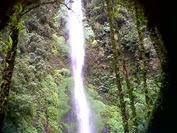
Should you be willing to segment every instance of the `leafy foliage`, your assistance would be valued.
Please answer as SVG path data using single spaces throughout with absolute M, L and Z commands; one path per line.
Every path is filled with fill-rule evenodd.
M 73 113 L 71 102 L 72 94 L 72 86 L 73 86 L 71 74 L 68 66 L 70 65 L 68 58 L 70 51 L 67 41 L 68 38 L 66 26 L 66 8 L 61 7 L 59 11 L 50 6 L 44 10 L 50 9 L 51 11 L 47 11 L 50 15 L 48 22 L 41 24 L 39 17 L 46 17 L 46 13 L 41 15 L 42 11 L 36 10 L 24 18 L 22 20 L 17 26 L 22 32 L 20 32 L 16 63 L 12 83 L 12 90 L 10 93 L 6 119 L 5 121 L 4 132 L 9 133 L 17 132 L 24 133 L 40 133 L 44 132 L 53 133 L 60 133 L 65 132 L 65 128 L 75 132 L 76 128 L 75 120 L 68 123 L 65 119 Z M 92 110 L 93 125 L 98 133 L 103 131 L 105 129 L 112 133 L 123 132 L 123 125 L 121 113 L 121 109 L 118 98 L 119 94 L 115 82 L 115 75 L 110 64 L 113 57 L 110 39 L 110 28 L 105 10 L 105 6 L 101 0 L 93 0 L 85 6 L 88 19 L 84 22 L 87 53 L 86 58 L 86 68 L 84 68 L 85 83 L 88 100 Z M 129 80 L 135 96 L 135 100 L 134 104 L 137 114 L 138 130 L 141 131 L 145 128 L 147 121 L 145 117 L 148 111 L 146 106 L 146 100 L 144 92 L 144 84 L 141 70 L 139 69 L 138 48 L 138 33 L 132 11 L 126 7 L 115 3 L 113 7 L 115 11 L 113 15 L 115 20 L 114 25 L 115 25 L 116 38 L 120 40 L 123 55 L 127 60 L 127 68 Z M 156 55 L 153 57 L 148 57 L 148 61 L 157 63 L 155 71 L 151 71 L 152 63 L 147 67 L 148 73 L 146 79 L 149 92 L 148 94 L 153 104 L 148 108 L 151 112 L 155 102 L 158 97 L 162 77 Z M 130 132 L 135 132 L 133 129 L 135 128 L 133 122 L 135 118 L 132 117 L 131 100 L 132 100 L 128 94 L 128 89 L 124 77 L 124 72 L 122 68 L 122 64 L 120 64 L 120 70 L 119 70 L 124 97 L 124 101 L 126 104 L 126 108 L 129 112 L 128 117 Z M 12 45 L 13 41 L 11 37 L 7 35 L 0 40 L 0 58 L 4 58 L 1 54 L 6 52 Z M 20 13 L 23 9 L 20 5 L 17 5 L 16 10 Z M 152 45 L 151 40 L 147 39 L 146 45 Z M 17 22 L 16 17 L 11 18 L 15 24 Z M 4 65 L 0 64 L 0 72 L 2 69 Z M 145 19 L 142 14 L 141 19 Z M 116 35 L 120 35 L 120 39 L 116 36 Z M 147 34 L 144 39 L 148 38 Z M 30 20 L 32 23 L 28 24 Z
M 67 56 L 69 53 L 69 47 L 66 43 L 64 37 L 62 36 L 59 37 L 54 34 L 53 37 L 54 40 L 56 45 L 56 48 L 61 55 L 63 56 Z

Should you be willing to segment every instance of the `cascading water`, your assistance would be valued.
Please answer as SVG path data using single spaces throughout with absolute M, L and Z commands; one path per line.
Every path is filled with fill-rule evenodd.
M 71 10 L 68 10 L 68 23 L 69 37 L 69 41 L 71 49 L 72 69 L 74 81 L 74 99 L 75 111 L 77 116 L 79 133 L 90 133 L 92 132 L 90 118 L 90 111 L 86 97 L 84 89 L 83 81 L 82 70 L 84 63 L 85 50 L 84 45 L 84 40 L 83 21 L 82 23 L 83 17 L 82 8 L 82 4 L 81 0 L 69 0 L 69 3 L 68 1 L 65 3 L 70 4 L 70 6 Z

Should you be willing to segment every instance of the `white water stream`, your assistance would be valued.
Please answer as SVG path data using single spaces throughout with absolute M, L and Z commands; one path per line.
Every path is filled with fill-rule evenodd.
M 82 3 L 81 0 L 70 0 L 69 2 L 69 6 L 71 9 L 72 10 L 68 10 L 68 22 L 69 38 L 69 42 L 71 49 L 71 54 L 72 64 L 71 62 L 72 68 L 72 72 L 74 80 L 74 100 L 75 110 L 78 122 L 78 127 L 79 133 L 92 133 L 90 117 L 90 111 L 87 100 L 86 95 L 84 90 L 83 79 L 82 71 L 84 63 L 85 50 L 84 46 L 85 44 L 84 35 L 83 24 L 82 19 L 83 21 Z

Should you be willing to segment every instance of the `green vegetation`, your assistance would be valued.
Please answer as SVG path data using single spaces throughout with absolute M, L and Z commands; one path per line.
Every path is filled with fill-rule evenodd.
M 154 44 L 162 43 L 156 30 L 148 31 L 146 19 L 143 14 L 140 7 L 133 3 L 129 3 L 119 0 L 115 0 L 115 4 L 108 0 L 103 1 L 99 0 L 92 0 L 85 5 L 85 12 L 86 18 L 84 21 L 84 29 L 86 41 L 86 57 L 84 72 L 84 81 L 89 103 L 91 107 L 96 133 L 137 133 L 143 131 L 146 127 L 153 108 L 159 95 L 159 89 L 161 86 L 161 81 L 163 77 L 161 71 L 161 65 L 164 61 L 159 58 L 164 56 L 163 49 Z M 3 129 L 5 133 L 63 133 L 71 131 L 76 133 L 76 120 L 72 106 L 72 100 L 73 86 L 70 65 L 70 49 L 68 43 L 68 35 L 66 27 L 67 7 L 61 6 L 58 10 L 55 5 L 45 5 L 34 9 L 23 16 L 18 16 L 23 10 L 22 5 L 17 4 L 15 14 L 12 15 L 9 24 L 4 30 L 0 32 L 0 71 L 1 73 L 0 80 L 1 85 L 5 82 L 5 72 L 9 72 L 9 65 L 14 75 L 9 79 L 8 96 L 1 98 L 0 102 L 7 101 L 7 106 L 1 105 L 5 114 L 5 120 Z M 13 61 L 8 63 L 8 57 Z M 14 55 L 12 60 L 10 55 Z M 13 53 L 14 47 L 16 54 Z

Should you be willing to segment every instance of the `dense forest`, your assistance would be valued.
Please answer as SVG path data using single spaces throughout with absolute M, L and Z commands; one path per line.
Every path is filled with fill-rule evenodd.
M 143 8 L 137 1 L 130 0 L 126 1 L 122 0 L 82 0 L 82 11 L 84 15 L 83 22 L 85 42 L 85 62 L 83 70 L 84 84 L 86 95 L 91 111 L 92 116 L 91 120 L 94 131 L 92 133 L 139 133 L 143 132 L 147 129 L 152 117 L 154 108 L 156 108 L 161 99 L 160 90 L 165 76 L 163 71 L 163 67 L 166 62 L 166 56 L 167 52 L 164 46 L 160 32 L 156 26 L 150 27 Z M 61 1 L 37 0 L 19 1 L 12 4 L 11 10 L 1 12 L 8 15 L 0 18 L 0 82 L 1 86 L 0 91 L 0 124 L 1 132 L 6 133 L 77 133 L 77 120 L 73 103 L 73 77 L 71 67 L 71 59 L 70 55 L 71 49 L 69 45 L 69 32 L 67 26 L 68 11 L 73 11 L 69 4 L 76 1 L 75 0 L 67 2 Z

